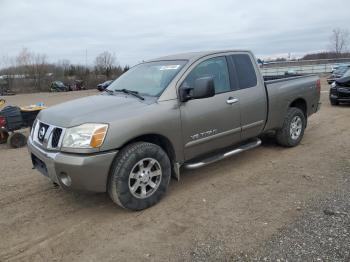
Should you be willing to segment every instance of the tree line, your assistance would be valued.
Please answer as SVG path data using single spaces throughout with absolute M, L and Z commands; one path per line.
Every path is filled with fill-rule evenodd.
M 24 47 L 17 56 L 13 57 L 6 56 L 0 59 L 0 86 L 6 79 L 6 84 L 9 89 L 16 89 L 21 92 L 24 91 L 41 91 L 48 90 L 51 81 L 59 80 L 67 83 L 76 80 L 82 80 L 87 88 L 95 87 L 97 83 L 107 80 L 117 78 L 129 69 L 128 65 L 122 66 L 117 63 L 117 59 L 115 55 L 109 51 L 105 51 L 96 56 L 92 67 L 85 65 L 73 64 L 67 59 L 61 60 L 56 63 L 49 63 L 47 55 L 40 53 L 36 53 Z M 280 57 L 269 61 L 277 61 L 281 62 L 289 60 L 313 60 L 322 59 L 345 58 L 350 58 L 350 52 L 348 51 L 349 41 L 349 34 L 348 30 L 338 28 L 334 28 L 330 37 L 329 42 L 328 51 L 304 55 L 301 59 L 295 59 Z M 263 63 L 262 59 L 258 59 L 259 62 Z
M 20 92 L 31 91 L 44 91 L 48 90 L 51 82 L 58 80 L 67 83 L 77 80 L 82 80 L 87 88 L 94 88 L 99 82 L 111 79 L 115 79 L 125 72 L 129 69 L 128 65 L 122 66 L 118 63 L 115 55 L 110 52 L 105 51 L 96 56 L 92 68 L 86 65 L 72 64 L 68 59 L 60 60 L 56 63 L 49 63 L 47 55 L 45 54 L 33 52 L 26 48 L 24 48 L 14 57 L 5 56 L 0 61 L 0 76 L 3 82 L 5 79 L 9 89 L 14 89 Z
M 298 58 L 293 58 L 279 57 L 268 60 L 271 62 L 281 62 L 290 61 L 307 60 L 330 59 L 346 58 L 350 58 L 349 46 L 350 42 L 349 37 L 350 37 L 349 30 L 340 28 L 334 28 L 329 38 L 329 42 L 326 51 L 323 51 L 314 53 L 306 54 L 302 57 L 297 59 Z M 258 60 L 262 61 L 261 59 Z

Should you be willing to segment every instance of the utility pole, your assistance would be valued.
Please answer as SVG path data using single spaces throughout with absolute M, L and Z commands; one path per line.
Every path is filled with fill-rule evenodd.
M 85 51 L 85 66 L 87 69 L 87 48 Z

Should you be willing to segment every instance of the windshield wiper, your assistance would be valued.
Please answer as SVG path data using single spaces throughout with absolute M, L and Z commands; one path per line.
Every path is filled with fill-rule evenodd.
M 125 89 L 117 89 L 113 91 L 121 92 L 132 95 L 142 100 L 145 100 L 145 98 L 140 95 L 139 96 L 139 92 L 131 90 Z
M 113 90 L 105 89 L 104 91 L 110 95 L 113 95 L 114 93 L 114 91 Z

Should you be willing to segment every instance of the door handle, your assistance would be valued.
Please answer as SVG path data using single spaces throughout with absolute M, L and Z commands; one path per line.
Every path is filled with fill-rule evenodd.
M 238 102 L 239 100 L 238 99 L 233 97 L 229 97 L 226 102 L 228 104 L 233 104 Z

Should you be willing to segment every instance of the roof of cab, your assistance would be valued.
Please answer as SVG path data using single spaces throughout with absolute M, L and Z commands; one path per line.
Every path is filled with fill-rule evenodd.
M 172 60 L 197 60 L 203 57 L 216 54 L 232 52 L 251 52 L 248 50 L 218 50 L 214 51 L 210 51 L 192 52 L 184 53 L 166 56 L 153 59 L 146 61 L 147 62 L 157 61 Z

